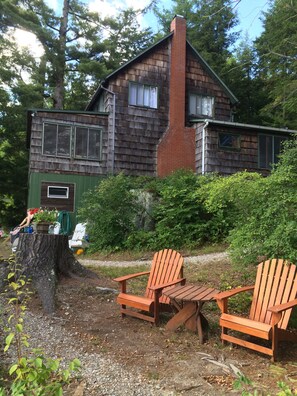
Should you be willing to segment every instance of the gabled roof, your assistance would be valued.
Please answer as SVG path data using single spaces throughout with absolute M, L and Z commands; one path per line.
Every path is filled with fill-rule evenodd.
M 139 60 L 144 56 L 155 49 L 161 44 L 165 42 L 168 39 L 173 36 L 174 32 L 172 31 L 167 35 L 145 50 L 135 57 L 125 63 L 113 72 L 106 76 L 97 89 L 94 94 L 89 103 L 86 107 L 86 111 L 90 110 L 97 99 L 100 93 L 103 89 L 102 87 L 107 85 L 109 80 L 125 69 L 130 65 Z M 211 76 L 221 87 L 226 94 L 230 99 L 231 103 L 234 104 L 238 102 L 238 100 L 225 84 L 218 76 L 214 71 L 202 57 L 187 40 L 186 42 L 197 58 L 199 62 L 207 73 L 211 75 Z

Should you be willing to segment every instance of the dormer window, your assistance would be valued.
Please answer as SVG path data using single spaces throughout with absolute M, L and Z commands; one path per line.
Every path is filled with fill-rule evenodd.
M 158 106 L 158 87 L 154 86 L 132 82 L 130 82 L 129 85 L 129 105 L 139 106 L 144 107 L 152 108 L 156 109 Z
M 192 116 L 206 117 L 213 118 L 214 116 L 214 97 L 194 94 L 190 94 L 189 97 L 189 115 Z

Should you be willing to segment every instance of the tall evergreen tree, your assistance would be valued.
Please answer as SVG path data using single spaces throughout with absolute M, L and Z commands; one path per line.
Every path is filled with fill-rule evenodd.
M 230 49 L 237 39 L 239 35 L 234 30 L 238 22 L 234 1 L 230 0 L 172 0 L 173 5 L 171 9 L 159 9 L 157 5 L 154 8 L 155 13 L 164 31 L 168 31 L 169 25 L 174 15 L 177 14 L 182 15 L 187 21 L 187 31 L 188 39 L 194 47 L 216 72 L 220 75 L 224 69 L 227 60 L 230 55 Z
M 296 114 L 297 102 L 297 61 L 296 52 L 297 32 L 296 28 L 297 20 L 297 0 L 276 0 L 270 2 L 270 9 L 265 13 L 264 22 L 264 31 L 256 42 L 262 79 L 264 80 L 266 93 L 269 103 L 261 109 L 261 113 L 266 123 L 278 127 L 285 127 L 297 129 L 297 118 Z
M 238 98 L 239 102 L 235 116 L 235 121 L 243 123 L 255 124 L 262 125 L 262 120 L 259 111 L 268 102 L 264 91 L 263 82 L 259 75 L 258 61 L 253 44 L 247 35 L 246 35 L 245 39 L 239 43 L 232 56 L 228 59 L 226 67 L 222 75 L 224 81 L 236 96 Z
M 47 6 L 43 0 L 3 0 L 3 14 L 7 16 L 6 22 L 10 27 L 19 28 L 34 33 L 44 50 L 46 62 L 46 77 L 44 91 L 46 97 L 50 96 L 52 100 L 52 107 L 59 109 L 64 108 L 65 86 L 66 71 L 76 71 L 78 64 L 83 66 L 88 58 L 88 62 L 96 61 L 97 74 L 99 70 L 105 72 L 104 65 L 98 61 L 104 50 L 101 41 L 98 14 L 89 12 L 85 5 L 77 0 L 63 0 L 63 7 L 61 16 L 55 14 L 54 10 Z

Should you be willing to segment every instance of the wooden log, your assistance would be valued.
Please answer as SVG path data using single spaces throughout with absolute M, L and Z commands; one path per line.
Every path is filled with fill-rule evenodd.
M 16 252 L 16 262 L 21 266 L 21 273 L 32 281 L 32 286 L 37 292 L 42 303 L 44 311 L 48 314 L 52 314 L 55 310 L 55 300 L 56 286 L 61 276 L 81 278 L 98 278 L 96 274 L 82 266 L 76 259 L 73 253 L 69 248 L 68 243 L 68 237 L 64 235 L 57 235 L 33 233 L 32 234 L 24 233 L 20 233 L 19 241 Z

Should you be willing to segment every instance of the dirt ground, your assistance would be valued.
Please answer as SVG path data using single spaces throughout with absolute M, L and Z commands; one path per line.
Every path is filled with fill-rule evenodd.
M 273 364 L 268 357 L 239 347 L 222 346 L 219 337 L 220 330 L 218 324 L 219 312 L 215 303 L 209 303 L 204 312 L 210 324 L 208 341 L 201 345 L 196 334 L 182 328 L 172 333 L 165 331 L 165 325 L 172 314 L 163 314 L 160 326 L 156 327 L 149 323 L 131 317 L 121 318 L 118 306 L 115 301 L 118 285 L 110 279 L 100 275 L 98 281 L 88 280 L 61 279 L 57 289 L 57 311 L 54 315 L 64 319 L 67 330 L 78 336 L 78 342 L 83 343 L 86 352 L 99 352 L 128 367 L 141 367 L 143 374 L 149 379 L 155 379 L 178 394 L 190 396 L 199 395 L 218 395 L 241 394 L 242 390 L 234 391 L 235 372 L 239 370 L 247 378 L 252 381 L 252 385 L 247 385 L 243 388 L 253 393 L 256 388 L 264 395 L 277 395 L 279 390 L 278 381 L 283 381 L 293 390 L 297 381 L 297 344 L 282 344 L 280 351 L 280 360 Z M 229 267 L 226 262 L 220 263 L 214 262 L 207 265 L 208 273 L 212 274 L 212 279 L 207 279 L 208 284 L 217 287 L 219 274 L 228 273 Z M 32 299 L 29 309 L 43 311 L 39 300 L 37 296 Z M 192 270 L 189 265 L 186 271 Z

